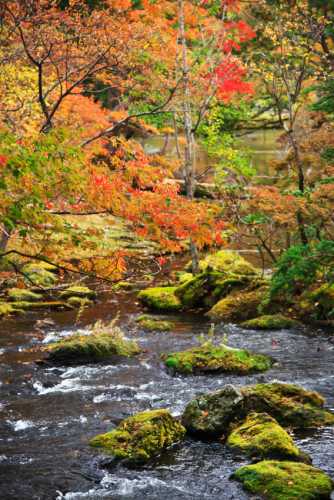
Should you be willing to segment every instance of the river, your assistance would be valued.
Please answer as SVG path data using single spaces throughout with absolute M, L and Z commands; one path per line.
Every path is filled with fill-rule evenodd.
M 197 441 L 189 438 L 169 448 L 145 465 L 108 470 L 98 467 L 99 450 L 90 448 L 89 441 L 94 437 L 115 428 L 121 420 L 135 413 L 152 409 L 166 408 L 175 416 L 180 415 L 189 401 L 202 393 L 218 389 L 227 382 L 237 385 L 252 384 L 258 381 L 278 381 L 297 384 L 309 390 L 315 390 L 325 397 L 328 411 L 334 411 L 334 389 L 333 350 L 325 350 L 334 346 L 334 329 L 309 323 L 291 330 L 276 332 L 275 337 L 279 349 L 274 351 L 278 364 L 264 375 L 246 376 L 216 375 L 170 376 L 156 355 L 193 347 L 201 332 L 207 333 L 210 327 L 209 320 L 201 313 L 185 312 L 155 315 L 173 321 L 176 325 L 170 332 L 152 333 L 138 329 L 135 333 L 139 347 L 148 351 L 131 359 L 109 358 L 94 364 L 74 366 L 41 367 L 33 361 L 39 358 L 38 354 L 26 353 L 25 349 L 41 345 L 72 334 L 76 312 L 64 311 L 30 313 L 23 317 L 3 319 L 0 324 L 1 418 L 0 432 L 1 444 L 1 499 L 38 500 L 78 500 L 89 499 L 130 500 L 245 500 L 251 497 L 241 490 L 240 485 L 228 479 L 231 473 L 248 462 L 245 457 L 232 455 L 223 443 Z M 104 291 L 99 294 L 99 304 L 84 311 L 79 329 L 94 323 L 97 319 L 110 320 L 120 311 L 120 325 L 128 338 L 133 338 L 133 321 L 143 310 L 136 298 L 136 293 L 126 292 L 115 293 Z M 294 432 L 294 442 L 311 456 L 314 466 L 322 469 L 334 479 L 334 428 Z M 272 344 L 272 331 L 245 331 L 234 322 L 216 324 L 216 333 L 226 333 L 229 346 L 257 351 L 270 349 Z M 56 331 L 39 336 L 33 328 L 36 320 L 48 316 L 57 323 Z M 182 266 L 186 259 L 178 257 L 167 261 L 165 266 Z M 160 275 L 157 279 L 165 280 L 166 276 Z

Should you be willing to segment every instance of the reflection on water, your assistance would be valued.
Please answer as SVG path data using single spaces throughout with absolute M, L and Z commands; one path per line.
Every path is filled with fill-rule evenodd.
M 277 180 L 275 170 L 268 165 L 268 161 L 272 157 L 277 160 L 280 154 L 278 145 L 276 139 L 278 131 L 272 130 L 258 130 L 258 131 L 244 134 L 239 138 L 240 142 L 237 148 L 250 148 L 254 153 L 252 164 L 258 175 L 257 179 L 261 185 L 273 185 Z M 162 150 L 165 144 L 165 136 L 153 136 L 145 141 L 144 146 L 146 154 L 157 154 Z M 210 165 L 210 160 L 204 151 L 198 150 L 196 154 L 196 161 L 197 173 L 202 172 L 204 167 Z M 172 161 L 178 160 L 177 150 L 174 137 L 172 135 L 165 155 Z M 209 174 L 202 179 L 208 182 L 213 182 L 213 174 Z M 184 144 L 179 142 L 180 155 L 184 156 Z M 238 134 L 242 134 L 241 130 Z
M 43 345 L 43 338 L 37 337 L 32 328 L 35 322 L 44 316 L 42 312 L 20 318 L 4 319 L 0 325 L 0 347 L 3 351 L 0 359 L 1 395 L 0 427 L 1 499 L 36 500 L 64 499 L 69 500 L 99 499 L 122 500 L 246 500 L 251 497 L 242 491 L 239 485 L 229 479 L 230 474 L 242 465 L 249 463 L 245 457 L 232 455 L 223 443 L 208 443 L 188 438 L 164 451 L 147 464 L 128 469 L 120 466 L 113 470 L 99 469 L 98 462 L 101 452 L 88 446 L 92 438 L 115 428 L 121 420 L 141 411 L 166 408 L 175 416 L 180 415 L 189 401 L 205 392 L 218 389 L 227 382 L 237 385 L 252 384 L 260 381 L 295 383 L 307 389 L 317 391 L 326 398 L 328 410 L 334 411 L 334 395 L 333 350 L 324 350 L 334 346 L 334 330 L 309 324 L 275 333 L 278 349 L 274 353 L 278 364 L 264 375 L 247 376 L 217 375 L 180 377 L 168 375 L 157 355 L 193 347 L 200 333 L 209 331 L 210 323 L 201 313 L 187 312 L 153 315 L 171 321 L 176 325 L 171 331 L 155 333 L 138 329 L 135 333 L 139 346 L 148 351 L 131 359 L 106 358 L 95 364 L 42 368 L 28 362 L 38 358 L 38 354 L 24 353 L 25 348 Z M 143 313 L 134 292 L 121 292 L 113 295 L 107 291 L 99 295 L 100 304 L 84 311 L 78 332 L 97 319 L 110 320 L 119 309 L 121 313 L 119 324 L 129 339 L 133 338 L 133 320 Z M 295 433 L 295 443 L 312 456 L 314 465 L 323 469 L 334 479 L 334 429 L 318 429 Z M 216 324 L 215 332 L 221 337 L 225 332 L 229 346 L 257 351 L 271 349 L 273 331 L 246 331 L 230 321 Z M 48 314 L 58 325 L 56 332 L 45 337 L 46 342 L 72 334 L 76 315 L 74 311 L 57 310 Z M 184 265 L 184 258 L 177 257 L 165 263 L 168 268 Z

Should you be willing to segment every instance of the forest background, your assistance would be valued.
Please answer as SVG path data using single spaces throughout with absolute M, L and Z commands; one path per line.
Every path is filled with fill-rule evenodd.
M 2 284 L 6 284 L 15 271 L 17 286 L 42 286 L 38 279 L 24 271 L 26 262 L 53 263 L 61 272 L 97 278 L 112 283 L 136 277 L 140 244 L 150 248 L 155 256 L 148 265 L 148 272 L 156 272 L 168 252 L 191 251 L 193 275 L 199 273 L 199 252 L 206 248 L 218 249 L 232 240 L 262 255 L 263 266 L 275 265 L 271 293 L 296 292 L 301 282 L 333 282 L 334 271 L 333 209 L 334 151 L 333 138 L 334 86 L 333 82 L 334 54 L 333 2 L 309 2 L 243 1 L 209 2 L 126 0 L 22 0 L 4 0 L 1 5 L 0 62 L 0 252 Z M 273 187 L 261 186 L 251 165 L 251 151 L 237 146 L 240 131 L 275 127 L 279 132 L 277 140 L 284 152 L 279 160 L 271 160 L 278 180 Z M 146 155 L 141 143 L 153 133 L 165 137 L 165 145 L 158 155 Z M 196 166 L 196 150 L 205 150 L 210 161 L 201 172 Z M 165 155 L 169 143 L 174 140 L 179 160 L 173 164 Z M 138 244 L 127 247 L 119 243 L 120 231 L 125 230 Z M 209 185 L 199 182 L 211 173 L 213 181 Z

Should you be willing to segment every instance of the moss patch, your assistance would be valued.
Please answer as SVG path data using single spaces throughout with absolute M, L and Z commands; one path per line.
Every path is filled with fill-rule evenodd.
M 155 410 L 137 414 L 122 422 L 115 431 L 108 432 L 93 439 L 90 444 L 110 453 L 116 458 L 123 459 L 130 459 L 135 461 L 146 460 L 159 451 L 182 439 L 186 431 L 170 413 L 166 410 Z
M 137 283 L 123 282 L 118 282 L 114 287 L 113 286 L 114 290 L 118 290 L 122 289 L 126 290 L 130 290 L 136 287 L 134 286 L 137 286 Z
M 199 270 L 202 272 L 204 272 L 206 269 L 208 265 L 208 263 L 202 260 L 199 260 Z M 192 261 L 190 261 L 185 265 L 184 270 L 184 271 L 191 272 L 192 268 Z
M 176 287 L 159 287 L 155 288 L 151 288 L 140 292 L 137 297 L 139 301 L 145 305 L 150 308 L 171 311 L 176 311 L 181 310 L 182 306 L 178 298 L 174 294 Z
M 138 323 L 144 328 L 152 331 L 156 330 L 157 331 L 166 331 L 171 330 L 174 326 L 174 324 L 166 321 L 162 321 L 157 318 L 147 315 L 143 315 L 136 319 L 136 323 Z
M 180 352 L 168 354 L 163 354 L 161 357 L 169 368 L 175 372 L 188 373 L 201 371 L 232 372 L 238 372 L 242 374 L 264 372 L 271 368 L 272 364 L 268 357 L 257 354 L 252 354 L 248 351 L 244 350 L 234 350 L 228 349 L 222 346 L 202 346 Z
M 94 305 L 94 302 L 89 300 L 90 299 L 80 297 L 72 296 L 73 297 L 69 297 L 69 298 L 67 301 L 68 304 L 74 307 L 90 307 Z
M 9 302 L 38 302 L 43 300 L 43 297 L 28 290 L 15 288 L 16 289 L 11 289 L 9 292 L 9 299 L 8 297 Z
M 252 412 L 243 424 L 233 431 L 228 438 L 226 445 L 233 449 L 237 449 L 248 455 L 264 458 L 276 458 L 274 459 L 302 462 L 306 460 L 308 464 L 311 464 L 309 457 L 297 448 L 289 434 L 278 424 L 276 420 L 266 413 L 257 414 Z
M 324 411 L 323 407 L 325 400 L 315 392 L 309 392 L 298 386 L 287 384 L 274 383 L 268 384 L 235 387 L 229 384 L 216 391 L 201 395 L 188 404 L 182 417 L 182 423 L 190 433 L 201 436 L 214 437 L 229 433 L 247 418 L 248 414 L 252 412 L 259 413 L 266 413 L 276 419 L 279 425 L 300 428 L 328 426 L 334 426 L 334 415 Z
M 9 314 L 20 315 L 24 315 L 25 313 L 23 309 L 17 307 L 17 304 L 11 304 L 4 302 L 0 302 L 0 317 L 2 317 Z
M 97 295 L 97 292 L 91 290 L 87 287 L 81 286 L 73 286 L 62 292 L 59 296 L 61 300 L 66 300 L 70 298 L 71 297 L 78 297 L 92 299 L 96 299 Z
M 314 290 L 314 286 L 303 292 L 297 305 L 296 308 L 301 318 L 307 318 L 316 317 L 316 319 L 322 319 L 326 320 L 330 319 L 334 319 L 334 302 L 334 284 L 323 284 L 322 286 Z
M 14 304 L 12 305 L 16 307 L 14 308 L 19 308 L 25 310 L 33 310 L 52 309 L 57 309 L 65 306 L 62 302 L 55 301 L 49 302 L 29 302 L 23 301 L 21 302 L 12 303 Z
M 37 264 L 29 264 L 23 268 L 22 272 L 29 277 L 33 283 L 44 286 L 54 284 L 55 280 L 54 274 L 46 269 L 45 269 L 43 265 Z M 30 283 L 28 279 L 24 280 Z
M 275 329 L 273 330 L 288 329 L 296 326 L 300 326 L 301 324 L 299 321 L 293 320 L 278 314 L 276 315 L 267 315 L 244 322 L 239 325 L 240 326 L 247 329 Z
M 192 273 L 186 273 L 188 272 L 184 273 L 180 276 L 179 281 L 180 284 L 183 284 L 193 279 L 193 277 Z
M 208 312 L 208 316 L 213 320 L 226 319 L 250 319 L 258 317 L 260 315 L 258 307 L 262 305 L 262 301 L 266 301 L 268 298 L 268 294 L 269 288 L 265 285 L 263 285 L 258 288 L 247 291 L 234 291 L 226 297 L 221 300 Z M 286 300 L 279 297 L 278 297 L 266 303 L 263 308 L 262 313 L 273 315 L 281 312 L 281 310 L 286 308 Z
M 205 258 L 205 262 L 210 265 L 214 269 L 226 273 L 232 273 L 244 275 L 253 275 L 257 274 L 257 272 L 253 265 L 246 261 L 241 255 L 236 252 L 227 250 L 220 250 L 216 254 L 210 255 Z
M 61 340 L 58 342 L 36 349 L 36 351 L 49 353 L 52 357 L 56 357 L 65 355 L 78 356 L 84 355 L 97 357 L 108 356 L 118 356 L 129 357 L 141 353 L 141 351 L 134 343 L 123 340 L 120 336 L 109 333 L 100 333 L 98 334 L 88 335 L 76 334 Z
M 265 461 L 252 465 L 244 466 L 231 476 L 242 482 L 243 488 L 253 494 L 259 494 L 273 500 L 321 500 L 329 499 L 332 491 L 334 490 L 334 482 L 321 470 L 305 464 L 291 462 Z

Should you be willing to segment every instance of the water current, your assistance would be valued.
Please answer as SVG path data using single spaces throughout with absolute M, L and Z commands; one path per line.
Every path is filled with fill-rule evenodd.
M 250 498 L 237 484 L 229 479 L 230 474 L 242 465 L 249 463 L 245 457 L 232 455 L 223 443 L 197 441 L 189 438 L 167 449 L 145 465 L 126 468 L 120 465 L 110 470 L 99 467 L 100 451 L 90 448 L 89 441 L 94 437 L 115 428 L 121 420 L 141 411 L 166 408 L 175 416 L 180 415 L 189 401 L 205 392 L 218 389 L 227 382 L 237 385 L 251 384 L 261 381 L 295 383 L 309 390 L 315 390 L 325 397 L 327 409 L 334 412 L 334 375 L 333 362 L 334 350 L 326 350 L 334 346 L 334 329 L 309 323 L 291 330 L 276 332 L 277 350 L 271 352 L 272 331 L 246 331 L 233 322 L 216 324 L 216 332 L 227 336 L 229 346 L 273 353 L 278 364 L 264 375 L 244 376 L 207 375 L 203 376 L 170 376 L 156 356 L 163 352 L 172 352 L 193 347 L 201 332 L 207 333 L 211 326 L 203 311 L 154 316 L 171 319 L 176 326 L 170 332 L 154 333 L 138 329 L 134 334 L 139 346 L 147 351 L 138 357 L 130 359 L 109 358 L 94 364 L 74 366 L 41 367 L 33 361 L 39 358 L 39 354 L 25 353 L 25 349 L 41 345 L 72 334 L 75 320 L 75 312 L 62 311 L 31 313 L 21 318 L 4 319 L 0 324 L 1 397 L 0 416 L 0 499 L 65 500 L 97 499 L 122 500 L 242 500 Z M 108 321 L 120 310 L 120 325 L 128 338 L 133 340 L 133 320 L 143 311 L 133 292 L 116 293 L 104 292 L 99 295 L 100 303 L 84 312 L 78 331 L 100 319 Z M 294 432 L 293 437 L 297 445 L 311 455 L 314 467 L 319 467 L 334 479 L 334 428 Z M 36 320 L 49 316 L 58 324 L 55 331 L 40 336 L 33 328 Z M 171 262 L 177 266 L 183 263 L 179 257 Z

